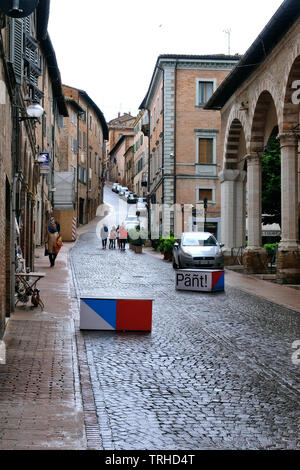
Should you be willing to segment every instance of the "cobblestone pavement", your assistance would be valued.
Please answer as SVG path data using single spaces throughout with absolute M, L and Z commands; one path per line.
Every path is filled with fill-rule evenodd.
M 228 286 L 223 294 L 176 292 L 174 286 L 174 273 L 171 264 L 148 254 L 138 255 L 127 249 L 125 253 L 101 249 L 94 230 L 81 236 L 71 253 L 71 258 L 78 295 L 116 296 L 116 291 L 119 295 L 142 296 L 154 298 L 152 334 L 96 331 L 83 332 L 104 449 L 152 449 L 200 450 L 205 449 L 300 449 L 299 426 L 299 366 L 291 361 L 293 340 L 300 339 L 300 317 L 297 313 Z M 106 189 L 106 202 L 113 206 L 118 197 Z M 110 215 L 105 220 L 110 223 Z

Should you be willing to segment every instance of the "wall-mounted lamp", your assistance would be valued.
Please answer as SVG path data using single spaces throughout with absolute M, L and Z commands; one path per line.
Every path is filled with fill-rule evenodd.
M 8 16 L 14 18 L 23 18 L 30 15 L 36 8 L 38 4 L 38 0 L 1 0 L 1 4 L 0 9 Z
M 27 116 L 25 116 L 19 117 L 19 121 L 32 120 L 36 121 L 37 120 L 43 115 L 44 111 L 44 110 L 37 102 L 33 102 L 32 104 L 28 106 L 26 110 Z

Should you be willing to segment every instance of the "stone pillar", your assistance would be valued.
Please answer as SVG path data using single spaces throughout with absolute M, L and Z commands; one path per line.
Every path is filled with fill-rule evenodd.
M 299 232 L 298 185 L 298 144 L 299 134 L 291 132 L 280 133 L 281 153 L 281 224 L 282 234 L 278 252 L 277 265 L 277 281 L 281 283 L 300 284 L 300 257 Z
M 248 246 L 244 253 L 244 269 L 246 273 L 267 273 L 267 255 L 265 251 L 262 247 L 262 218 L 261 205 L 262 193 L 261 170 L 261 157 L 256 153 L 247 154 L 247 211 L 248 233 Z
M 225 245 L 223 250 L 224 254 L 225 262 L 228 265 L 234 263 L 233 251 L 232 249 L 244 246 L 245 240 L 245 233 L 244 188 L 244 180 L 246 176 L 246 171 L 224 169 L 219 175 L 219 179 L 221 186 L 221 242 Z

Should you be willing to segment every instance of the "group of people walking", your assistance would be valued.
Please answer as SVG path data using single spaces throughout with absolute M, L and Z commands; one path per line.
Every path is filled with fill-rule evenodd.
M 125 251 L 125 247 L 128 237 L 128 233 L 126 227 L 123 225 L 117 227 L 113 226 L 112 227 L 110 231 L 109 230 L 106 224 L 104 224 L 101 229 L 102 249 L 106 249 L 107 245 L 107 240 L 109 240 L 109 249 L 115 249 L 116 247 L 116 240 L 117 242 L 118 247 L 121 251 Z

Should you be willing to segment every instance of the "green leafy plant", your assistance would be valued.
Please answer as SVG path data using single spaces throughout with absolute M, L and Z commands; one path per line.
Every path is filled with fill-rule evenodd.
M 276 243 L 269 243 L 264 245 L 264 248 L 269 256 L 273 256 L 278 244 Z
M 161 237 L 157 250 L 164 254 L 172 254 L 174 243 L 178 240 L 173 237 L 172 237 L 164 239 L 162 238 Z
M 281 163 L 280 142 L 275 136 L 271 136 L 268 142 L 267 147 L 264 157 L 262 159 L 262 213 L 268 215 L 262 217 L 263 224 L 271 224 L 276 223 L 281 225 Z
M 141 246 L 145 245 L 147 238 L 148 235 L 146 231 L 144 230 L 131 229 L 128 233 L 128 239 L 129 243 L 135 246 Z

